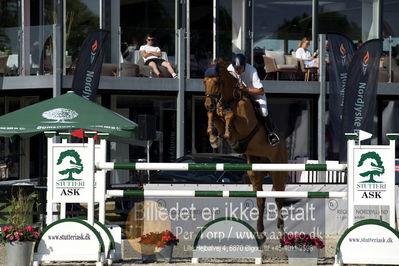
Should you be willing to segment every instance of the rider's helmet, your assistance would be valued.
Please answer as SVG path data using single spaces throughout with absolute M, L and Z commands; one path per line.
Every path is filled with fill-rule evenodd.
M 235 54 L 232 59 L 232 66 L 235 68 L 244 67 L 245 70 L 246 61 L 246 58 L 244 54 Z

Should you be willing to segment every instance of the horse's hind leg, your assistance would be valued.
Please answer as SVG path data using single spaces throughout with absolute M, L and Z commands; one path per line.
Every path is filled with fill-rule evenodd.
M 257 204 L 258 212 L 259 213 L 257 223 L 257 230 L 258 236 L 260 240 L 265 241 L 266 238 L 263 232 L 264 230 L 264 225 L 263 221 L 264 217 L 265 202 L 265 198 L 257 198 L 256 200 Z M 261 191 L 263 190 L 263 186 L 264 172 L 260 172 L 248 171 L 248 175 L 250 179 L 253 189 L 253 191 Z M 251 162 L 252 164 L 254 158 L 250 156 L 247 156 L 249 165 Z
M 287 173 L 285 172 L 273 172 L 272 174 L 273 186 L 273 190 L 276 191 L 284 191 L 285 189 L 287 178 Z M 277 225 L 277 227 L 281 234 L 284 234 L 284 221 L 281 212 L 283 205 L 284 199 L 282 198 L 276 198 L 275 200 L 278 212 Z

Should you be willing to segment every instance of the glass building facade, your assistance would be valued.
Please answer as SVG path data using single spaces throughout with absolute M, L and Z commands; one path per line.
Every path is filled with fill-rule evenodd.
M 229 61 L 234 53 L 244 53 L 258 70 L 261 78 L 266 78 L 263 56 L 267 51 L 280 52 L 287 56 L 297 49 L 299 40 L 306 36 L 311 40 L 313 52 L 318 49 L 318 35 L 333 32 L 345 34 L 356 43 L 376 38 L 385 38 L 380 72 L 386 74 L 380 78 L 373 142 L 385 142 L 383 134 L 396 129 L 395 115 L 399 89 L 399 2 L 391 0 L 334 0 L 330 1 L 312 0 L 296 1 L 248 0 L 58 0 L 0 0 L 0 115 L 52 97 L 70 90 L 78 56 L 82 42 L 89 33 L 100 28 L 110 32 L 97 98 L 97 102 L 136 122 L 139 114 L 154 114 L 157 118 L 157 130 L 162 133 L 162 138 L 151 146 L 150 155 L 152 161 L 169 161 L 188 153 L 219 152 L 227 153 L 232 152 L 226 144 L 216 151 L 210 147 L 206 133 L 207 116 L 203 104 L 203 91 L 202 78 L 209 63 L 214 57 Z M 319 136 L 318 106 L 320 82 L 304 82 L 302 77 L 282 77 L 278 80 L 262 80 L 268 99 L 270 111 L 287 144 L 291 160 L 304 157 L 314 159 L 318 158 L 317 140 Z M 39 135 L 29 139 L 16 139 L 0 138 L 0 159 L 13 161 L 9 176 L 15 178 L 31 178 L 46 175 L 46 170 L 40 158 L 45 158 L 45 139 Z M 130 71 L 129 65 L 141 66 L 138 50 L 148 32 L 153 34 L 164 56 L 181 75 L 181 79 L 160 78 L 150 78 L 138 71 Z M 119 143 L 110 145 L 110 156 L 128 161 L 142 160 L 146 158 L 146 149 Z M 329 131 L 326 127 L 325 159 L 337 160 L 337 153 L 329 144 Z M 130 181 L 128 174 L 119 173 L 112 177 L 112 183 L 125 183 Z M 133 47 L 132 55 L 128 59 L 124 53 L 129 47 Z

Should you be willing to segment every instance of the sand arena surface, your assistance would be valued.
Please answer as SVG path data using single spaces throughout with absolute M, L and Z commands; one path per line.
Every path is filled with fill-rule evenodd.
M 191 264 L 191 251 L 184 251 L 184 243 L 179 243 L 179 245 L 174 248 L 172 263 L 156 263 L 144 264 L 147 265 L 169 265 L 173 264 L 184 265 L 196 265 L 200 266 L 205 265 L 254 265 L 254 260 L 250 259 L 201 259 L 199 264 Z M 280 248 L 277 242 L 266 242 L 263 247 L 262 257 L 263 255 L 263 264 L 270 266 L 276 265 L 287 265 L 288 263 L 286 251 L 284 249 Z M 319 258 L 318 265 L 331 265 L 334 263 L 334 259 L 336 244 L 338 242 L 339 236 L 336 235 L 332 236 L 327 236 L 325 240 L 325 249 L 321 252 L 325 252 Z M 127 240 L 123 240 L 122 248 L 123 246 L 123 261 L 119 262 L 115 262 L 111 265 L 122 266 L 137 264 L 142 264 L 141 259 L 141 255 L 138 253 L 129 245 Z M 0 248 L 0 266 L 7 266 L 6 259 L 6 251 L 5 246 L 1 245 Z M 42 264 L 45 265 L 67 265 L 71 266 L 84 265 L 94 265 L 94 263 L 71 262 L 73 263 L 58 263 Z

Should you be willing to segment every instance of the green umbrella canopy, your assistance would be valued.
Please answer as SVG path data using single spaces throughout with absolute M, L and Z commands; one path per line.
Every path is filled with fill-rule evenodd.
M 62 131 L 78 129 L 94 130 L 99 132 L 108 133 L 115 139 L 124 140 L 123 142 L 142 145 L 136 138 L 136 132 L 137 124 L 112 111 L 82 97 L 77 95 L 72 92 L 68 93 L 37 103 L 7 114 L 0 117 L 0 136 L 9 136 L 18 135 L 22 137 L 29 137 L 43 131 Z

